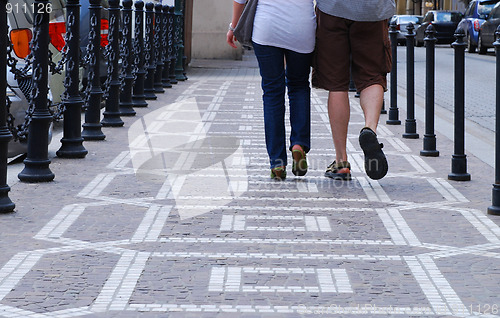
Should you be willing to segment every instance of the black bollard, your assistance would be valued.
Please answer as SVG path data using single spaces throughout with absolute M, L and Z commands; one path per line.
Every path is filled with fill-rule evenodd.
M 349 82 L 349 86 L 348 91 L 351 92 L 356 92 L 356 88 L 353 80 L 352 79 L 352 75 Z
M 495 135 L 495 183 L 493 184 L 492 195 L 492 204 L 487 210 L 488 214 L 495 215 L 500 215 L 500 25 L 496 30 L 495 34 L 496 40 L 493 44 L 495 48 L 496 60 L 496 112 Z
M 162 83 L 164 88 L 173 88 L 170 82 L 169 73 L 170 63 L 170 59 L 168 55 L 168 12 L 169 8 L 168 4 L 163 6 L 162 35 L 162 41 L 163 43 L 161 56 L 163 60 L 162 79 Z
M 48 60 L 49 30 L 49 14 L 48 10 L 50 3 L 48 0 L 35 0 L 34 5 L 35 11 L 33 27 L 33 53 L 34 53 L 32 78 L 33 82 L 32 97 L 31 101 L 34 105 L 34 110 L 29 127 L 28 136 L 28 146 L 27 157 L 24 161 L 25 167 L 18 175 L 19 180 L 27 182 L 45 182 L 52 181 L 55 176 L 52 172 L 49 167 L 51 161 L 48 158 L 49 130 L 53 118 L 48 109 Z
M 66 29 L 68 42 L 65 81 L 65 85 L 66 90 L 63 101 L 64 105 L 63 136 L 60 149 L 55 154 L 61 158 L 84 158 L 88 152 L 83 145 L 83 139 L 81 135 L 81 112 L 83 101 L 79 89 L 80 82 L 79 77 L 80 45 L 80 5 L 79 0 L 68 0 L 66 7 L 67 16 L 66 21 Z
M 135 16 L 134 39 L 134 49 L 135 59 L 134 57 L 135 77 L 136 77 L 133 85 L 133 89 L 132 102 L 134 107 L 147 107 L 147 103 L 145 100 L 146 96 L 144 94 L 144 84 L 146 73 L 144 66 L 144 37 L 143 33 L 144 21 L 144 1 L 135 1 Z
M 385 108 L 385 99 L 384 97 L 381 111 L 381 114 L 387 114 L 387 110 Z M 360 97 L 358 91 L 357 93 L 355 93 L 359 95 L 357 97 L 359 98 Z
M 183 81 L 187 79 L 184 75 L 184 67 L 183 63 L 184 49 L 184 33 L 183 8 L 184 0 L 175 0 L 175 22 L 174 26 L 175 38 L 176 47 L 175 45 L 176 55 L 176 59 L 175 76 L 178 81 Z
M 108 51 L 108 68 L 107 68 L 109 80 L 108 95 L 105 102 L 105 109 L 101 123 L 105 127 L 122 127 L 124 124 L 120 117 L 119 101 L 120 95 L 120 86 L 121 84 L 119 76 L 119 52 L 120 46 L 119 42 L 120 32 L 120 17 L 121 15 L 119 5 L 120 0 L 108 0 L 109 6 L 108 10 L 109 14 L 109 20 L 108 45 L 106 48 Z
M 6 58 L 2 58 L 0 61 L 0 213 L 6 213 L 14 211 L 15 205 L 11 200 L 8 195 L 10 188 L 7 183 L 7 170 L 8 148 L 8 142 L 12 139 L 12 135 L 6 124 L 7 120 L 7 105 L 6 101 L 7 97 L 6 93 L 7 85 L 7 71 Z M 2 0 L 0 3 L 0 56 L 5 57 L 7 56 L 8 38 L 6 5 L 8 0 Z
M 162 29 L 163 13 L 163 6 L 160 4 L 155 4 L 155 14 L 154 37 L 154 43 L 155 61 L 156 67 L 154 77 L 154 87 L 155 93 L 164 93 L 162 78 L 162 70 L 164 65 L 163 60 L 162 51 L 163 53 Z
M 350 59 L 350 69 L 349 67 L 350 74 L 350 78 L 348 91 L 351 92 L 357 92 L 357 90 L 354 81 L 352 77 L 352 56 Z
M 175 72 L 177 55 L 176 53 L 175 32 L 175 16 L 174 11 L 175 7 L 171 6 L 169 9 L 168 18 L 169 16 L 168 25 L 168 35 L 169 39 L 168 41 L 169 45 L 168 49 L 170 60 L 169 76 L 171 84 L 176 84 L 178 83 Z
M 399 119 L 399 112 L 397 104 L 397 32 L 396 25 L 395 21 L 391 22 L 389 32 L 391 44 L 392 66 L 390 76 L 390 105 L 388 113 L 388 119 L 385 124 L 392 125 L 399 125 L 402 123 Z
M 414 28 L 415 30 L 414 24 L 410 22 L 407 27 L 408 32 L 406 36 L 407 69 L 407 118 L 405 122 L 405 132 L 402 136 L 403 138 L 412 139 L 419 139 L 419 134 L 416 132 L 417 126 L 415 118 L 415 82 L 414 84 L 415 73 L 414 62 L 415 64 L 414 51 L 415 35 Z
M 188 57 L 185 55 L 184 54 L 182 58 L 182 62 L 183 74 L 186 81 L 188 79 L 186 71 L 187 69 L 187 61 Z
M 439 151 L 436 150 L 436 136 L 434 133 L 434 119 L 435 113 L 434 109 L 435 79 L 435 44 L 437 40 L 434 35 L 435 31 L 433 26 L 429 25 L 425 31 L 426 36 L 424 40 L 426 48 L 426 85 L 425 89 L 426 93 L 425 100 L 425 132 L 423 140 L 423 150 L 419 151 L 421 156 L 428 156 L 435 157 L 439 156 Z
M 83 126 L 82 136 L 85 141 L 104 140 L 106 137 L 102 131 L 102 125 L 100 121 L 101 111 L 101 101 L 103 93 L 101 86 L 99 65 L 100 63 L 100 43 L 101 39 L 100 35 L 101 21 L 101 12 L 102 8 L 100 0 L 90 0 L 89 13 L 89 25 L 90 23 L 88 54 L 90 54 L 90 63 L 88 66 L 89 71 L 88 72 L 87 85 L 90 85 L 90 93 L 87 101 L 88 105 L 85 114 L 85 123 L 81 126 Z
M 132 52 L 133 48 L 132 41 L 132 0 L 125 0 L 122 2 L 123 6 L 122 14 L 123 18 L 122 25 L 122 41 L 121 46 L 123 51 L 122 60 L 122 67 L 121 78 L 123 82 L 123 86 L 121 89 L 120 94 L 119 111 L 121 116 L 135 116 L 137 112 L 133 109 L 132 96 L 132 87 L 134 79 L 133 70 L 133 57 Z
M 185 42 L 186 36 L 186 30 L 185 28 L 187 19 L 186 18 L 187 11 L 186 8 L 186 0 L 182 0 L 182 34 L 183 42 Z M 182 54 L 183 52 L 182 61 L 182 65 L 184 80 L 188 80 L 187 73 L 187 64 L 188 58 L 185 54 L 185 47 L 183 44 Z
M 154 83 L 154 79 L 156 67 L 155 62 L 154 33 L 153 27 L 154 21 L 154 4 L 149 1 L 146 5 L 145 37 L 144 41 L 145 53 L 146 73 L 146 77 L 144 83 L 144 88 L 145 98 L 148 100 L 154 100 L 158 98 L 155 94 Z
M 471 181 L 471 175 L 467 171 L 467 161 L 465 153 L 465 49 L 467 45 L 464 41 L 465 34 L 462 28 L 458 28 L 455 32 L 456 41 L 452 43 L 455 53 L 455 107 L 454 130 L 454 153 L 452 156 L 452 161 L 451 172 L 448 176 L 448 180 L 463 181 Z

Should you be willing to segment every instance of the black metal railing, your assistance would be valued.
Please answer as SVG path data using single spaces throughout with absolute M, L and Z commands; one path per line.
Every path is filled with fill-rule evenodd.
M 471 174 L 467 172 L 467 156 L 465 151 L 465 49 L 467 45 L 464 40 L 465 36 L 463 29 L 456 29 L 455 34 L 455 40 L 452 44 L 454 51 L 454 150 L 451 160 L 451 171 L 448 175 L 448 180 L 467 181 L 471 180 Z M 435 131 L 435 45 L 437 41 L 434 27 L 430 24 L 425 31 L 425 114 L 424 118 L 425 132 L 423 139 L 423 148 L 420 152 L 420 156 L 438 157 L 440 152 L 436 149 L 437 141 Z M 415 61 L 414 49 L 415 43 L 414 25 L 410 23 L 407 28 L 408 32 L 406 36 L 406 76 L 407 116 L 403 138 L 419 138 L 415 117 L 415 90 L 414 83 L 415 71 L 414 67 Z M 495 34 L 496 41 L 493 43 L 496 53 L 496 115 L 495 138 L 495 179 L 492 192 L 492 205 L 488 207 L 487 212 L 492 215 L 500 215 L 500 25 Z M 390 124 L 396 120 L 397 76 L 397 70 L 394 66 L 397 43 L 395 25 L 390 25 L 389 33 L 391 38 L 393 65 L 391 77 L 391 106 L 393 110 L 393 117 L 386 122 Z
M 144 1 L 123 0 L 121 8 L 119 0 L 109 0 L 109 28 L 107 45 L 103 42 L 101 20 L 102 5 L 100 0 L 90 0 L 89 13 L 89 25 L 88 44 L 81 55 L 80 38 L 80 0 L 67 0 L 66 11 L 64 45 L 61 50 L 62 59 L 56 63 L 52 61 L 52 55 L 49 51 L 49 11 L 50 0 L 34 0 L 33 38 L 30 44 L 31 53 L 24 60 L 21 68 L 12 54 L 13 50 L 8 36 L 6 0 L 0 0 L 0 55 L 5 56 L 0 67 L 0 213 L 13 211 L 16 207 L 7 194 L 12 190 L 7 184 L 8 147 L 15 134 L 17 140 L 23 135 L 27 141 L 27 155 L 24 161 L 25 168 L 18 174 L 19 181 L 28 182 L 51 182 L 55 177 L 49 166 L 48 149 L 51 125 L 55 119 L 63 119 L 63 135 L 60 148 L 55 154 L 61 158 L 85 158 L 88 152 L 82 143 L 106 139 L 101 127 L 117 127 L 125 125 L 120 116 L 135 116 L 134 108 L 147 106 L 145 99 L 156 99 L 155 93 L 161 93 L 178 81 L 174 79 L 185 80 L 185 60 L 183 47 L 184 31 L 182 24 L 184 20 L 183 0 L 175 0 L 175 7 L 146 3 L 146 18 L 144 18 Z M 17 81 L 21 82 L 30 104 L 24 124 L 16 127 L 13 123 L 15 118 L 9 111 L 10 101 L 7 94 L 7 71 L 13 72 Z M 49 70 L 53 74 L 65 71 L 64 82 L 65 91 L 62 95 L 62 102 L 56 111 L 51 110 L 52 105 L 49 96 Z M 106 74 L 101 73 L 102 64 L 108 65 Z M 101 114 L 104 102 L 105 108 L 102 121 Z M 85 113 L 82 126 L 82 109 Z M 136 12 L 133 17 L 133 4 Z

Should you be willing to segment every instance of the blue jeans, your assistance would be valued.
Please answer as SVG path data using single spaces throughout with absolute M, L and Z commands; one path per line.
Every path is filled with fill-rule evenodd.
M 296 144 L 301 145 L 307 153 L 310 148 L 310 91 L 309 78 L 312 54 L 304 54 L 281 48 L 253 43 L 254 51 L 258 61 L 262 80 L 264 119 L 266 147 L 270 160 L 270 168 L 287 165 L 287 156 L 285 136 L 285 91 L 287 87 L 289 100 L 291 133 L 290 138 L 290 149 Z

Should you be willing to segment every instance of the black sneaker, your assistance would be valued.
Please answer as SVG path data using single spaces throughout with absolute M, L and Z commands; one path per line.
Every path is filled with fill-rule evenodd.
M 379 143 L 376 135 L 374 131 L 367 127 L 366 127 L 361 130 L 359 138 L 359 143 L 364 153 L 365 157 L 365 169 L 368 176 L 372 179 L 377 180 L 383 178 L 387 174 L 388 170 L 388 163 L 385 155 L 382 150 L 383 144 Z
M 327 168 L 327 169 L 324 175 L 327 177 L 337 180 L 351 180 L 351 167 L 349 162 L 347 161 L 343 161 L 339 163 L 335 161 L 333 161 Z

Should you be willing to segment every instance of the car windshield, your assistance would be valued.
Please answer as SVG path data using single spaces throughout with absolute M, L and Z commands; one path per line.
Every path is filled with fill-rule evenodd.
M 420 23 L 420 18 L 417 16 L 401 16 L 399 20 L 400 24 L 410 23 L 410 22 L 415 24 Z
M 479 3 L 477 9 L 479 18 L 484 19 L 486 19 L 491 11 L 495 5 L 495 3 L 487 2 L 483 2 L 485 3 Z
M 444 22 L 458 22 L 461 20 L 461 16 L 459 13 L 453 12 L 437 12 L 435 16 L 435 20 L 437 21 Z

